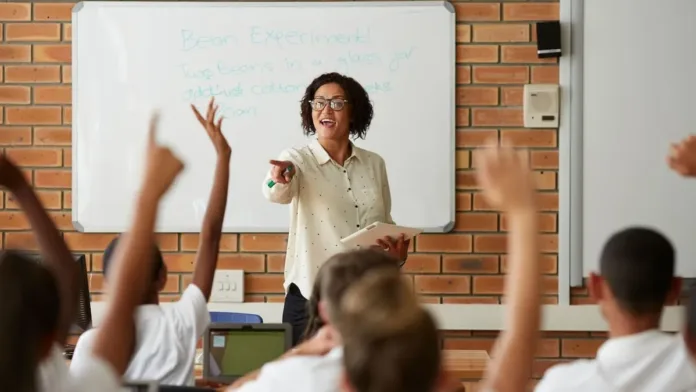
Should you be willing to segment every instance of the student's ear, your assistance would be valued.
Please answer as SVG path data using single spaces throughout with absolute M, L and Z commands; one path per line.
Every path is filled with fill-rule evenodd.
M 326 302 L 322 300 L 322 301 L 319 302 L 318 307 L 318 312 L 319 316 L 321 319 L 325 324 L 329 324 L 329 320 L 327 306 Z
M 347 373 L 343 371 L 341 376 L 339 388 L 340 392 L 356 392 L 355 390 L 350 383 Z
M 670 305 L 675 305 L 677 304 L 682 291 L 683 281 L 681 277 L 673 277 L 672 284 L 670 290 L 666 299 L 665 305 L 669 306 Z
M 593 301 L 596 303 L 602 300 L 605 296 L 603 290 L 603 280 L 601 276 L 593 272 L 591 272 L 588 279 L 588 288 L 589 294 Z

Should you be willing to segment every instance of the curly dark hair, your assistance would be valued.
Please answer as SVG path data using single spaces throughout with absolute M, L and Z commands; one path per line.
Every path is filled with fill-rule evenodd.
M 336 83 L 344 90 L 346 97 L 351 108 L 351 114 L 349 134 L 355 138 L 359 138 L 364 139 L 373 117 L 373 107 L 368 94 L 361 84 L 352 78 L 338 73 L 333 72 L 323 74 L 314 79 L 306 89 L 301 102 L 302 127 L 306 136 L 315 134 L 316 130 L 312 117 L 312 108 L 310 102 L 313 99 L 316 92 L 321 86 L 331 83 Z

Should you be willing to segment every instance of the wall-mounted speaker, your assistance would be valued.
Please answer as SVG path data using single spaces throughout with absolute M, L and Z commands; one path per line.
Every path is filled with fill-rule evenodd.
M 562 52 L 561 47 L 561 29 L 559 21 L 551 21 L 547 22 L 540 22 L 536 24 L 537 38 L 537 53 L 539 58 L 548 58 L 561 57 Z

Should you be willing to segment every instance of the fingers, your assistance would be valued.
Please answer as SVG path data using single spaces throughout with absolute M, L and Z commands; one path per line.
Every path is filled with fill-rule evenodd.
M 270 164 L 277 167 L 281 169 L 283 169 L 287 168 L 290 164 L 290 163 L 286 161 L 270 160 Z
M 148 143 L 149 146 L 152 146 L 156 144 L 156 134 L 159 122 L 159 114 L 158 112 L 154 112 L 151 117 L 149 126 Z
M 214 97 L 210 99 L 207 110 L 207 123 L 211 123 L 214 117 L 211 117 L 211 114 L 213 114 L 214 106 Z
M 205 120 L 198 110 L 197 109 L 192 103 L 191 106 L 191 107 L 197 119 L 201 125 L 205 126 Z
M 216 126 L 215 125 L 216 131 L 221 132 L 221 125 L 223 121 L 223 117 L 221 116 L 218 120 Z

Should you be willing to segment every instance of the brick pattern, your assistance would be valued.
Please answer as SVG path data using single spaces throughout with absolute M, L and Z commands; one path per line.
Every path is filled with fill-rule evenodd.
M 457 219 L 453 233 L 421 235 L 415 242 L 405 270 L 412 278 L 415 291 L 428 303 L 503 303 L 503 277 L 507 264 L 505 252 L 508 223 L 506 217 L 492 210 L 481 196 L 474 176 L 479 150 L 491 136 L 497 136 L 500 144 L 530 149 L 527 155 L 538 181 L 543 239 L 544 303 L 557 303 L 558 197 L 558 135 L 556 130 L 524 129 L 522 121 L 522 86 L 526 83 L 557 83 L 559 75 L 556 59 L 537 59 L 535 21 L 559 19 L 558 1 L 510 1 L 453 2 L 456 12 L 457 109 L 456 116 Z M 113 234 L 78 234 L 71 226 L 71 13 L 72 3 L 0 3 L 0 138 L 0 148 L 21 166 L 73 250 L 88 254 L 91 287 L 95 300 L 100 300 L 103 287 L 101 253 Z M 245 270 L 246 301 L 282 302 L 282 271 L 286 234 L 224 234 L 220 267 Z M 189 281 L 198 237 L 191 234 L 163 234 L 158 236 L 170 273 L 162 300 L 174 300 Z M 549 335 L 542 343 L 535 369 L 538 376 L 549 363 L 565 358 L 592 355 L 602 337 L 580 332 Z M 28 223 L 10 194 L 0 193 L 0 245 L 6 248 L 37 249 Z M 455 332 L 446 334 L 444 346 L 461 348 L 489 348 L 493 340 L 491 332 Z M 573 291 L 573 303 L 589 303 L 584 288 Z

